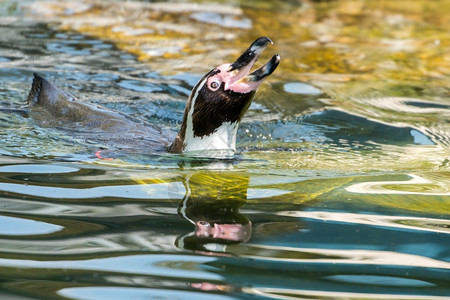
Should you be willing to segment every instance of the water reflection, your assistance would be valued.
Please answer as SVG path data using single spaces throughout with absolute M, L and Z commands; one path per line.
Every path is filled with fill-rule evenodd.
M 309 211 L 284 211 L 277 214 L 284 216 L 295 216 L 303 218 L 320 220 L 329 222 L 350 223 L 364 225 L 385 227 L 391 229 L 415 230 L 422 231 L 428 231 L 438 233 L 450 233 L 450 221 L 446 219 L 412 217 L 376 215 L 371 215 L 359 213 L 358 214 L 337 212 L 317 211 L 307 212 Z
M 271 298 L 280 299 L 322 299 L 326 300 L 330 299 L 343 300 L 379 299 L 402 300 L 448 300 L 448 297 L 444 296 L 432 296 L 428 295 L 424 296 L 408 295 L 397 295 L 389 294 L 369 293 L 345 292 L 330 291 L 332 292 L 325 291 L 309 290 L 282 289 L 278 288 L 250 288 L 245 291 L 260 296 Z
M 5 235 L 11 236 L 30 235 L 37 235 L 53 233 L 62 229 L 62 226 L 55 225 L 43 222 L 11 217 L 5 216 L 0 216 L 0 236 Z
M 177 246 L 185 249 L 206 252 L 226 252 L 226 245 L 232 243 L 246 242 L 251 238 L 252 228 L 252 223 L 247 217 L 240 213 L 239 209 L 247 202 L 247 193 L 249 182 L 249 177 L 242 174 L 225 173 L 217 172 L 197 172 L 186 176 L 183 181 L 186 191 L 186 195 L 180 203 L 178 207 L 178 213 L 184 218 L 195 225 L 195 231 L 178 239 Z
M 383 194 L 423 195 L 446 196 L 450 196 L 450 186 L 447 185 L 448 181 L 444 173 L 440 181 L 435 179 L 440 174 L 425 174 L 421 175 L 415 174 L 407 174 L 411 178 L 406 181 L 381 181 L 357 183 L 346 188 L 347 191 L 351 193 Z M 431 176 L 431 180 L 427 178 Z
M 99 300 L 108 299 L 112 300 L 135 299 L 190 299 L 207 300 L 211 299 L 211 295 L 206 295 L 200 292 L 186 291 L 178 291 L 174 289 L 139 288 L 133 287 L 122 287 L 100 286 L 95 287 L 77 287 L 61 289 L 58 294 L 71 299 L 80 299 Z M 222 300 L 231 300 L 236 298 L 224 295 L 215 295 L 213 299 Z
M 237 167 L 218 170 L 209 169 L 206 162 L 182 166 L 180 171 L 146 170 L 64 163 L 54 164 L 55 174 L 46 173 L 50 164 L 41 166 L 21 161 L 0 169 L 1 180 L 18 186 L 12 191 L 3 191 L 0 206 L 2 212 L 24 220 L 30 219 L 62 227 L 57 231 L 42 232 L 31 239 L 18 235 L 0 237 L 0 275 L 4 272 L 29 281 L 39 277 L 54 278 L 43 284 L 48 286 L 47 293 L 72 298 L 89 297 L 96 299 L 102 292 L 144 296 L 163 295 L 195 295 L 199 293 L 218 293 L 222 296 L 268 296 L 279 297 L 280 293 L 294 297 L 316 295 L 320 298 L 334 293 L 337 297 L 350 298 L 365 294 L 375 299 L 390 294 L 406 295 L 411 292 L 418 297 L 432 287 L 435 292 L 446 288 L 441 276 L 450 269 L 445 246 L 448 239 L 448 222 L 443 218 L 383 215 L 376 212 L 364 214 L 352 210 L 346 201 L 339 200 L 338 193 L 359 180 L 377 181 L 371 177 L 349 178 L 325 178 L 263 175 L 240 171 Z M 44 196 L 45 192 L 34 193 L 30 186 L 51 190 L 58 186 L 69 196 L 62 198 Z M 17 280 L 11 290 L 25 290 L 37 295 L 30 287 Z M 18 183 L 28 182 L 28 188 L 20 190 Z M 26 275 L 20 275 L 17 270 L 32 270 Z

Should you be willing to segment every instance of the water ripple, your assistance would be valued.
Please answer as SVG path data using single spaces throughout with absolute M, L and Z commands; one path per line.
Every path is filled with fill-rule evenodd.
M 62 230 L 62 226 L 47 223 L 33 220 L 27 220 L 25 219 L 6 216 L 0 216 L 0 235 L 20 236 L 21 235 L 36 235 L 47 234 L 55 232 Z
M 257 287 L 245 289 L 248 293 L 261 296 L 268 297 L 272 299 L 315 299 L 354 300 L 386 299 L 389 300 L 448 300 L 449 298 L 444 296 L 416 295 L 398 295 L 388 294 L 366 293 L 345 292 L 329 291 L 307 290 L 272 288 L 262 288 Z
M 207 280 L 217 280 L 223 278 L 198 266 L 215 260 L 215 258 L 176 254 L 166 254 L 162 255 L 154 254 L 152 255 L 135 255 L 104 258 L 99 258 L 84 260 L 48 261 L 25 260 L 7 259 L 0 259 L 0 266 L 5 267 L 39 268 L 48 269 L 84 270 L 110 272 L 116 272 L 126 274 L 134 274 L 172 277 L 175 269 L 178 277 L 206 279 Z
M 410 179 L 406 181 L 378 181 L 357 183 L 346 187 L 346 190 L 351 193 L 368 194 L 392 194 L 419 195 L 448 196 L 450 196 L 450 186 L 444 181 L 433 181 L 415 174 L 409 174 Z
M 38 252 L 45 256 L 70 256 L 96 254 L 118 253 L 126 251 L 149 251 L 171 253 L 176 252 L 175 242 L 178 236 L 167 234 L 162 237 L 160 233 L 149 230 L 145 232 L 127 232 L 126 234 L 114 233 L 85 237 L 87 236 L 60 239 L 56 240 L 52 239 L 40 239 L 38 244 L 35 240 L 15 239 L 0 239 L 0 252 L 7 253 L 13 253 L 17 255 L 36 255 Z M 106 227 L 91 223 L 85 223 L 82 234 L 87 234 L 87 230 L 101 230 Z M 72 235 L 77 233 L 71 228 L 67 234 Z M 71 222 L 70 226 L 82 225 L 84 224 Z
M 261 245 L 253 245 L 249 244 L 249 253 L 240 256 L 256 259 L 263 261 L 272 261 L 298 263 L 329 264 L 335 265 L 339 264 L 362 265 L 382 265 L 427 268 L 434 268 L 450 270 L 450 262 L 446 262 L 418 255 L 407 254 L 390 251 L 361 250 L 357 249 L 353 250 L 345 249 L 346 250 L 311 248 L 303 248 L 279 246 Z
M 100 300 L 105 299 L 115 300 L 130 299 L 187 299 L 210 300 L 208 299 L 227 300 L 236 299 L 235 297 L 222 295 L 217 295 L 211 296 L 200 292 L 202 291 L 196 292 L 183 290 L 147 288 L 125 287 L 98 286 L 94 287 L 81 287 L 65 288 L 58 291 L 58 294 L 65 297 L 76 299 Z
M 319 220 L 346 223 L 375 226 L 382 226 L 388 229 L 397 229 L 416 230 L 450 234 L 450 220 L 446 219 L 425 218 L 400 216 L 374 215 L 349 213 L 318 211 L 285 211 L 283 212 L 279 212 L 278 215 L 315 219 Z
M 81 188 L 77 189 L 73 188 L 51 187 L 32 185 L 27 185 L 1 182 L 0 185 L 0 191 L 7 193 L 11 193 L 32 196 L 59 199 L 78 199 L 101 198 L 107 197 L 135 199 L 173 199 L 177 196 L 174 193 L 168 194 L 170 190 L 176 190 L 181 187 L 176 183 L 165 183 L 157 184 L 135 185 L 102 186 L 90 188 Z M 184 191 L 178 191 L 180 200 L 184 195 Z M 174 185 L 174 188 L 170 187 Z

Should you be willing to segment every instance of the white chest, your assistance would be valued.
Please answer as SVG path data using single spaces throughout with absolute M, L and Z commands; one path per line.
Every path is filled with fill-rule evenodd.
M 191 156 L 211 157 L 220 158 L 228 158 L 233 156 L 236 150 L 236 138 L 238 123 L 225 122 L 212 133 L 209 135 L 199 137 L 193 135 L 192 121 L 191 123 L 188 117 L 188 123 L 187 123 L 185 139 L 184 143 L 185 145 L 183 153 L 185 153 Z

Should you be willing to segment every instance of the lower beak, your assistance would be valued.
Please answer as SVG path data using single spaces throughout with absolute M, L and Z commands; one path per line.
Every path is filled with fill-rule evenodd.
M 233 63 L 229 66 L 228 72 L 232 72 L 234 78 L 233 82 L 239 81 L 241 79 L 246 82 L 252 82 L 259 81 L 272 74 L 277 67 L 280 61 L 280 55 L 274 55 L 270 61 L 261 67 L 250 74 L 249 74 L 251 69 L 262 53 L 268 44 L 273 44 L 272 40 L 267 37 L 260 37 L 252 43 L 248 49 Z
M 252 82 L 259 81 L 263 79 L 273 73 L 279 64 L 280 60 L 280 56 L 277 54 L 272 57 L 272 58 L 269 62 L 264 65 L 247 76 L 245 77 L 248 81 Z

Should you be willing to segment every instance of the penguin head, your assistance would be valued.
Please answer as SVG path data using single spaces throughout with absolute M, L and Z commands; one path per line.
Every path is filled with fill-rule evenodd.
M 211 70 L 195 85 L 187 102 L 181 128 L 174 142 L 168 149 L 173 153 L 184 153 L 194 156 L 225 158 L 232 156 L 235 152 L 236 134 L 239 123 L 250 105 L 255 94 L 266 77 L 273 73 L 280 61 L 279 55 L 274 55 L 271 60 L 261 67 L 250 73 L 253 66 L 264 50 L 272 41 L 266 37 L 261 37 L 254 41 L 250 46 L 234 63 L 221 65 Z

